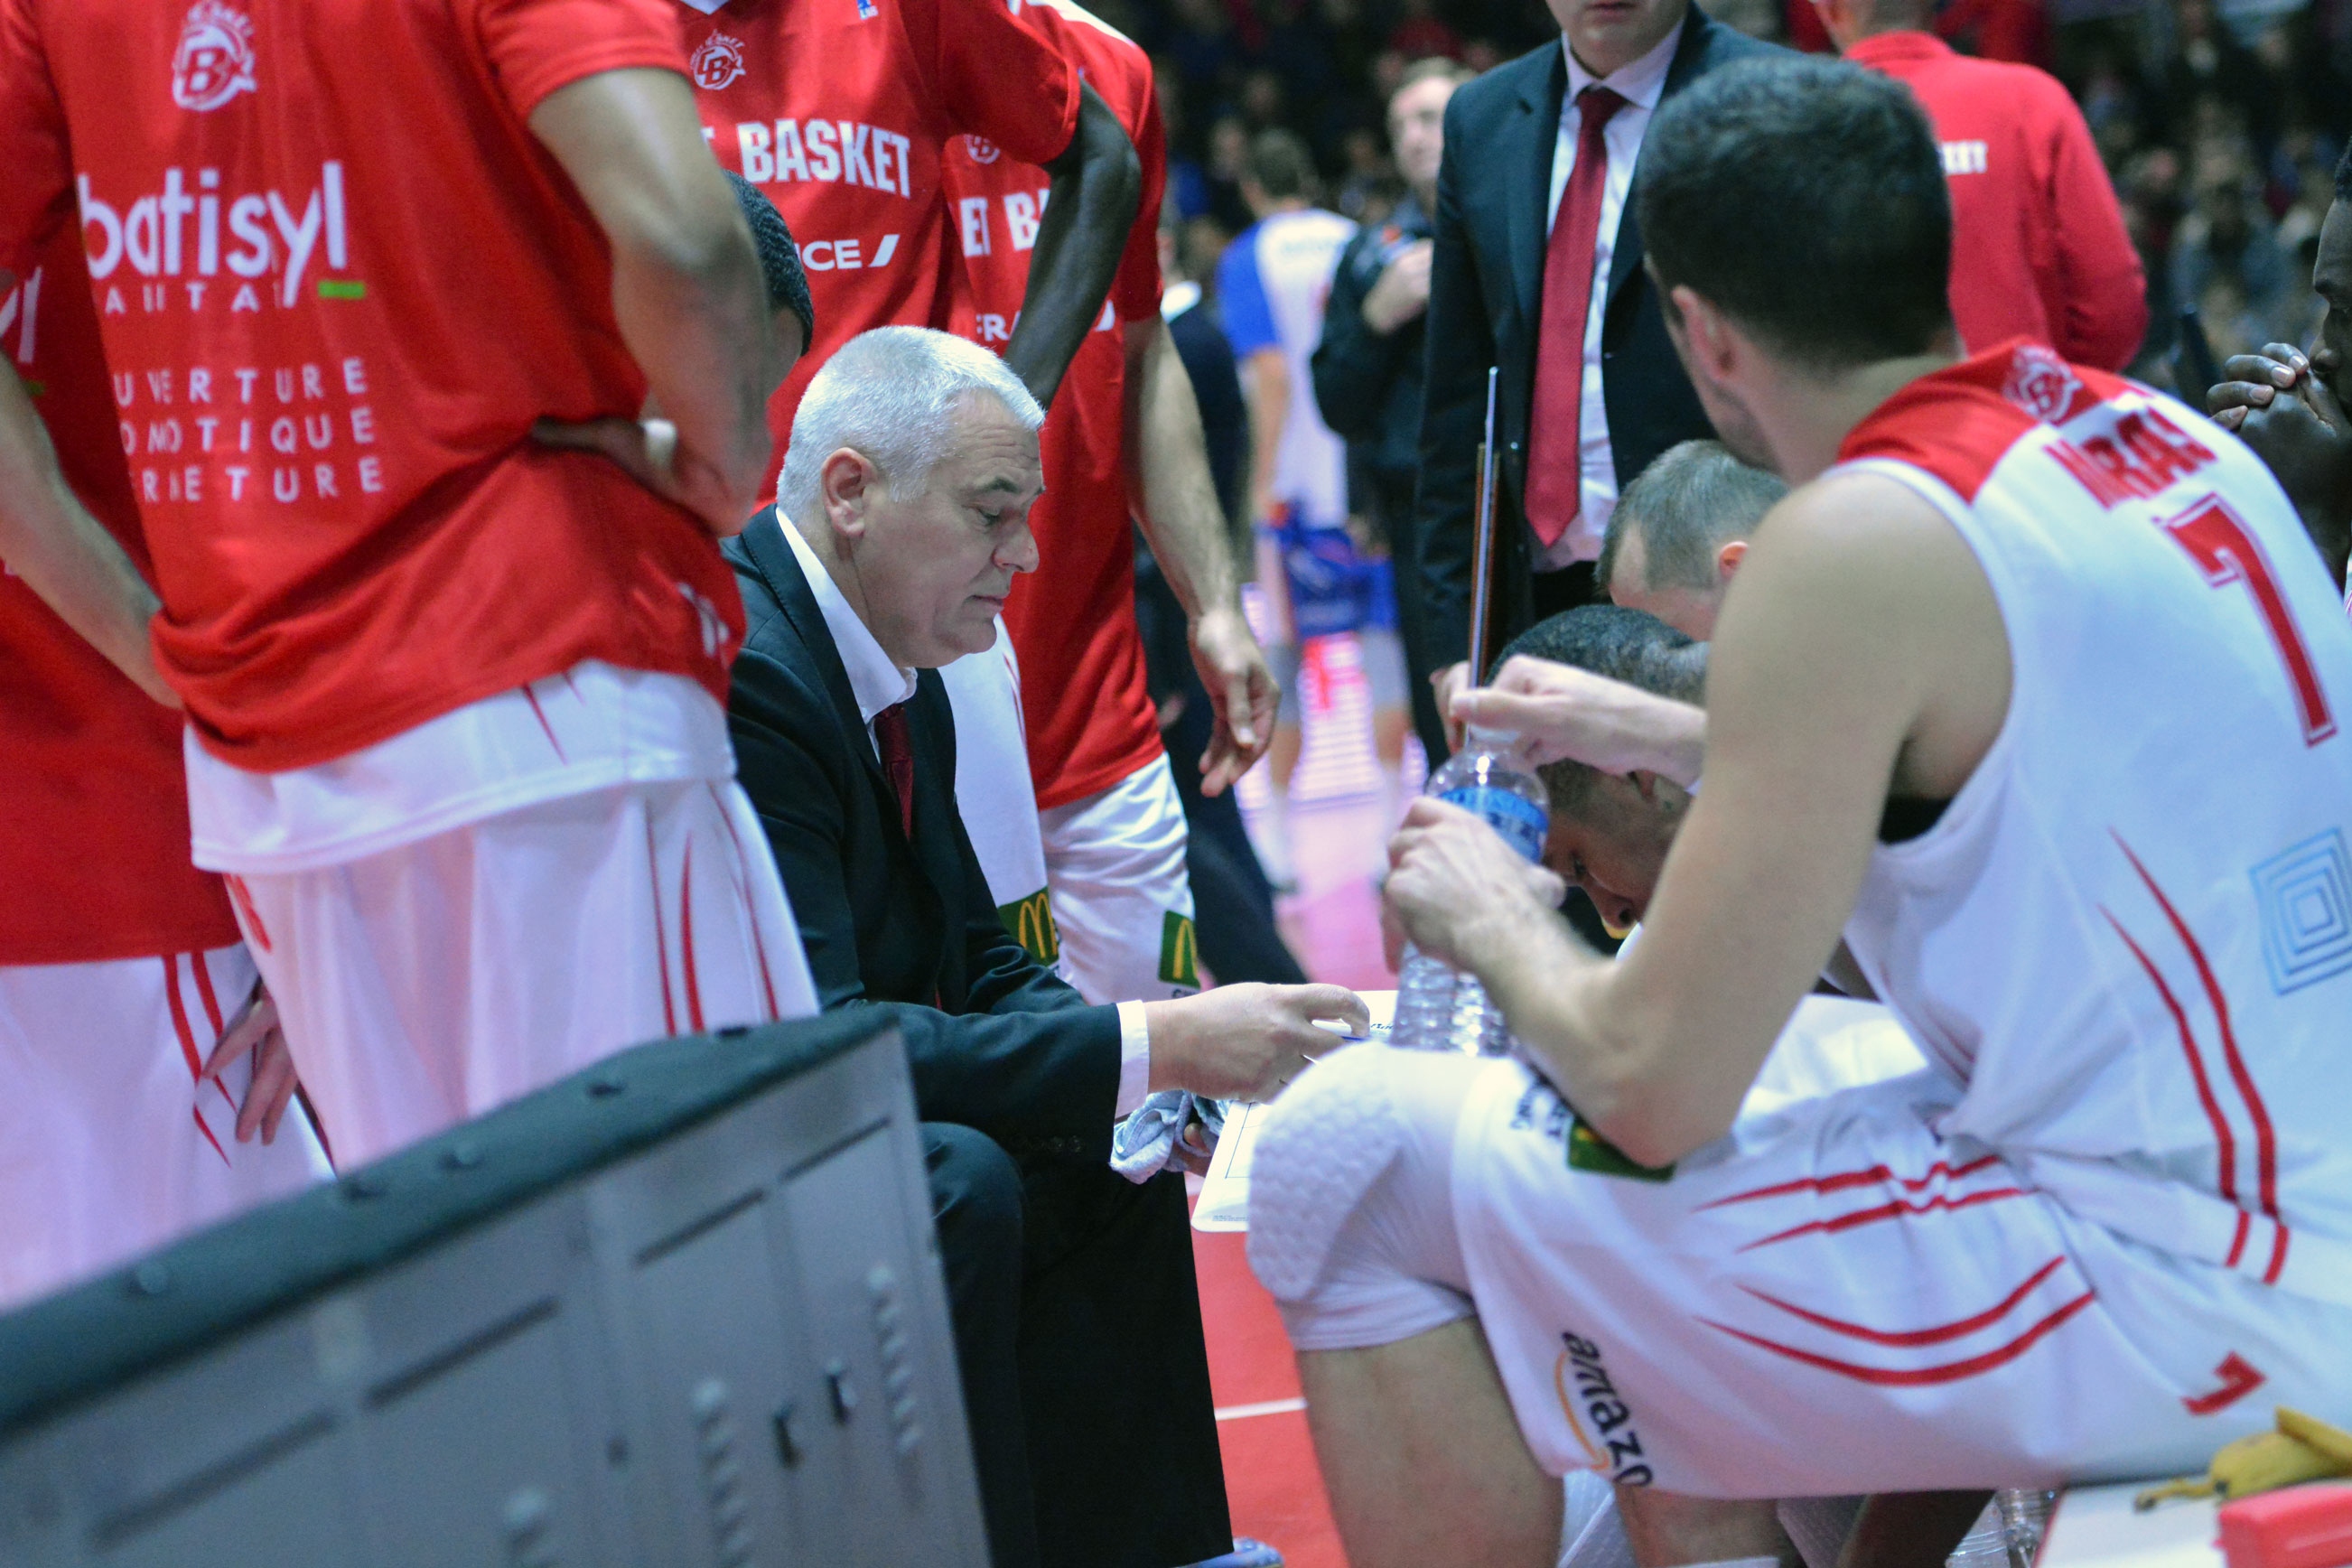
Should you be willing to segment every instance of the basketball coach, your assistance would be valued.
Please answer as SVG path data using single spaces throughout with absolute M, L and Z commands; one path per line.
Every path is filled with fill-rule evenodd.
M 1420 543 L 1425 642 L 1444 713 L 1468 653 L 1476 448 L 1482 436 L 1487 366 L 1499 365 L 1496 616 L 1488 653 L 1542 617 L 1591 598 L 1592 569 L 1616 496 L 1657 455 L 1684 440 L 1715 434 L 1672 350 L 1628 195 L 1647 125 L 1660 102 L 1714 68 L 1771 48 L 1712 20 L 1687 0 L 1547 0 L 1563 37 L 1462 87 L 1448 103 L 1436 203 L 1414 535 Z

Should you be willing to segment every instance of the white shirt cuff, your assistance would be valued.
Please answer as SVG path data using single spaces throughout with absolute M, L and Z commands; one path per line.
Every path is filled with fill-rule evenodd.
M 1114 1116 L 1124 1117 L 1135 1110 L 1148 1096 L 1150 1084 L 1150 1038 L 1144 1002 L 1129 1001 L 1117 1004 L 1121 1042 L 1121 1065 Z

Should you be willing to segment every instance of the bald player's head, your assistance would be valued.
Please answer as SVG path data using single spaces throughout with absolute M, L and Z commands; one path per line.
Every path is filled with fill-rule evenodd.
M 1648 612 L 1693 639 L 1710 641 L 1721 601 L 1749 538 L 1767 511 L 1788 492 L 1778 477 L 1741 462 L 1717 440 L 1694 440 L 1680 444 L 1654 460 L 1626 489 L 1609 519 L 1596 578 L 1615 604 Z
M 1539 769 L 1551 806 L 1544 864 L 1587 892 L 1609 926 L 1622 932 L 1643 918 L 1690 797 L 1681 786 L 1654 773 L 1611 775 L 1575 762 L 1560 761 Z M 1587 605 L 1554 616 L 1528 629 L 1505 648 L 1496 666 L 1523 655 L 1577 668 L 1656 695 L 1696 705 L 1703 701 L 1706 647 L 1648 614 L 1619 605 Z

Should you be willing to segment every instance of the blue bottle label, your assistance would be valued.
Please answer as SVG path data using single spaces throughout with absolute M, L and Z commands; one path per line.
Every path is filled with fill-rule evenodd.
M 1480 816 L 1510 845 L 1531 862 L 1540 861 L 1548 827 L 1546 814 L 1514 792 L 1483 785 L 1471 785 L 1444 793 L 1442 799 Z

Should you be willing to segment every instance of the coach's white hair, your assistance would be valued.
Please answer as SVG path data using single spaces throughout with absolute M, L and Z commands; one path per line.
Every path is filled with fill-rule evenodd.
M 803 527 L 815 527 L 823 516 L 821 468 L 828 457 L 845 447 L 861 454 L 880 470 L 896 498 L 919 497 L 950 444 L 955 405 L 969 393 L 992 395 L 1033 433 L 1045 423 L 1045 412 L 1028 389 L 998 355 L 947 332 L 912 326 L 888 326 L 862 332 L 838 349 L 812 379 L 797 409 L 779 483 L 778 501 L 786 515 Z

